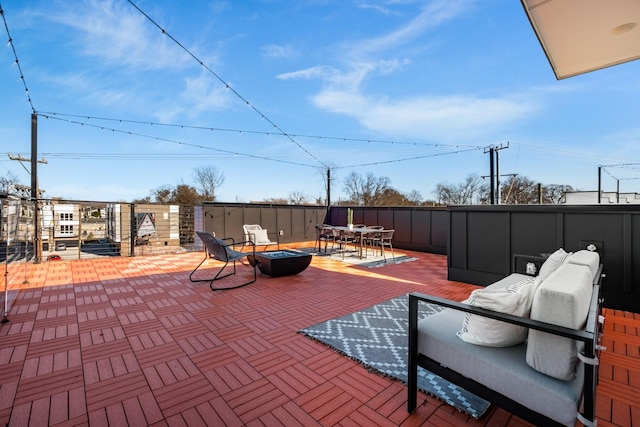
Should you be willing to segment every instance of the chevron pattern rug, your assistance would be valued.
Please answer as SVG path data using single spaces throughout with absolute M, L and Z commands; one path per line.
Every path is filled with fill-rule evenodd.
M 357 361 L 367 368 L 405 383 L 407 379 L 407 364 L 408 296 L 404 295 L 363 310 L 341 317 L 329 320 L 301 330 L 299 332 L 324 344 Z M 475 418 L 480 418 L 489 407 L 490 403 L 443 379 L 424 369 L 419 367 L 418 376 L 418 387 L 423 391 Z M 434 305 L 420 304 L 419 319 L 424 318 L 443 309 Z

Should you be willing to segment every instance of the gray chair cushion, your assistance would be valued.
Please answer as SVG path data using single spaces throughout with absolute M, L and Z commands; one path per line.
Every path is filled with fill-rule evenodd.
M 460 340 L 456 335 L 466 313 L 450 309 L 445 310 L 420 321 L 418 325 L 418 351 L 455 371 L 484 385 L 518 402 L 567 426 L 575 426 L 583 379 L 582 369 L 573 381 L 561 381 L 540 373 L 527 365 L 525 344 L 501 348 L 477 346 Z

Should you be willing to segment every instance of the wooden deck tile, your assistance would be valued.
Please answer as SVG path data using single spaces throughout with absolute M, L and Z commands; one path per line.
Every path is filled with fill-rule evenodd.
M 11 277 L 15 291 L 8 323 L 0 324 L 0 425 L 114 426 L 123 424 L 157 426 L 314 426 L 325 425 L 356 426 L 387 425 L 519 427 L 529 425 L 501 409 L 492 408 L 478 421 L 433 398 L 420 394 L 418 410 L 411 414 L 406 413 L 406 385 L 371 372 L 324 345 L 297 333 L 300 329 L 416 290 L 462 301 L 475 286 L 447 281 L 447 260 L 444 256 L 403 251 L 419 259 L 413 262 L 372 269 L 350 266 L 327 257 L 314 257 L 309 268 L 299 275 L 274 278 L 262 275 L 249 287 L 212 293 L 206 283 L 192 283 L 187 276 L 202 258 L 202 253 L 70 261 L 24 265 L 27 270 Z M 601 426 L 629 427 L 640 423 L 640 314 L 607 310 L 602 352 L 597 412 Z

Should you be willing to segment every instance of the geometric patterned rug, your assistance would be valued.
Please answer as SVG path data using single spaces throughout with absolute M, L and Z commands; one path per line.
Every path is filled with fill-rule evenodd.
M 357 361 L 367 368 L 406 384 L 407 378 L 407 365 L 408 345 L 407 341 L 408 319 L 408 295 L 403 295 L 360 311 L 311 326 L 298 332 L 329 346 L 344 355 Z M 477 419 L 481 417 L 489 407 L 490 403 L 426 370 L 418 367 L 418 388 L 465 413 Z M 419 320 L 442 310 L 439 306 L 420 303 Z

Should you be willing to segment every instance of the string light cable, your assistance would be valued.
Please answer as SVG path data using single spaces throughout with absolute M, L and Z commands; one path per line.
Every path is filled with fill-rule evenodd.
M 119 129 L 102 126 L 91 123 L 87 123 L 75 120 L 66 119 L 54 116 L 49 116 L 45 114 L 37 113 L 41 116 L 48 119 L 57 120 L 83 126 L 88 126 L 102 130 L 150 139 L 158 141 L 167 142 L 183 146 L 187 146 L 202 149 L 215 151 L 228 154 L 235 156 L 240 156 L 244 157 L 271 161 L 299 166 L 318 168 L 317 166 L 289 161 L 278 159 L 269 158 L 269 157 L 243 153 L 227 150 L 196 144 L 165 138 Z M 50 153 L 55 156 L 55 153 Z
M 110 127 L 82 121 L 61 117 L 61 114 L 39 112 L 38 115 L 44 118 L 55 120 L 77 125 L 93 127 L 102 130 L 110 131 L 165 142 L 202 149 L 211 150 L 222 153 L 277 162 L 300 166 L 324 169 L 338 169 L 362 167 L 416 160 L 432 157 L 455 154 L 483 149 L 484 147 L 474 146 L 452 151 L 395 159 L 385 160 L 345 166 L 336 166 L 330 167 L 322 165 L 322 167 L 278 159 L 226 150 L 165 138 Z M 148 122 L 142 122 L 114 119 L 107 119 L 113 121 L 149 124 Z M 46 153 L 50 157 L 60 157 L 60 153 Z M 93 156 L 90 154 L 86 154 L 74 153 L 74 156 Z M 73 117 L 79 118 L 84 116 L 74 115 Z M 139 154 L 134 154 L 133 157 L 138 158 Z M 438 147 L 438 144 L 428 144 Z M 94 156 L 109 156 L 108 154 Z M 176 126 L 184 127 L 182 125 L 171 125 Z M 449 146 L 452 147 L 461 147 L 459 146 Z M 345 138 L 336 138 L 339 139 L 347 139 Z
M 264 131 L 203 126 L 146 121 L 116 118 L 112 118 L 93 116 L 73 114 L 57 112 L 38 112 L 38 115 L 45 117 L 69 117 L 87 120 L 103 121 L 134 124 L 141 125 L 148 125 L 154 127 L 166 127 L 199 130 L 215 132 L 222 132 L 252 134 L 270 136 L 283 136 L 281 133 Z M 423 146 L 437 148 L 473 148 L 480 149 L 485 146 L 478 146 L 458 144 L 429 143 L 423 142 L 413 142 L 397 140 L 389 140 L 365 138 L 355 138 L 335 136 L 300 134 L 289 133 L 293 137 L 314 139 L 331 141 L 352 142 L 385 144 L 396 145 Z
M 282 135 L 286 137 L 293 143 L 308 155 L 320 164 L 324 169 L 328 166 L 295 140 L 291 135 L 286 132 L 268 117 L 259 110 L 256 106 L 251 103 L 237 91 L 226 81 L 175 38 L 156 22 L 131 0 L 127 1 L 163 33 L 162 34 L 168 37 L 177 45 L 202 66 L 206 70 L 212 75 L 238 98 L 266 121 Z
M 27 100 L 32 109 L 32 113 L 36 113 L 29 91 L 17 54 L 13 40 L 10 34 L 4 11 L 0 3 L 0 14 L 2 17 L 8 38 L 8 44 L 11 46 L 14 57 L 14 64 L 17 65 L 20 76 L 19 77 L 23 84 L 27 98 Z
M 472 151 L 476 151 L 482 149 L 474 147 L 465 149 L 452 151 L 448 152 L 439 153 L 416 156 L 409 158 L 397 159 L 393 160 L 393 159 L 368 163 L 359 164 L 355 165 L 349 165 L 334 167 L 334 169 L 354 168 L 386 164 L 403 162 L 413 160 L 417 160 L 426 158 L 437 157 L 447 155 L 457 154 Z

